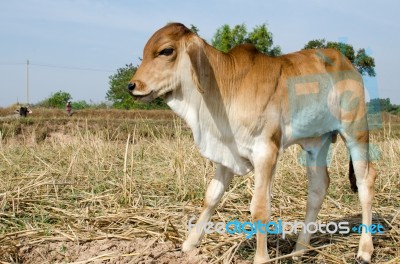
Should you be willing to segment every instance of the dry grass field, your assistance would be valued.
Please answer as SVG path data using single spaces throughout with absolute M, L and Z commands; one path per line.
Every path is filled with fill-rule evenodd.
M 62 110 L 33 109 L 33 115 L 25 119 L 5 118 L 0 124 L 0 263 L 251 263 L 255 247 L 255 238 L 248 239 L 242 234 L 206 234 L 200 249 L 184 255 L 179 249 L 187 234 L 187 222 L 193 215 L 197 218 L 200 212 L 206 186 L 213 176 L 214 164 L 202 158 L 192 140 L 190 131 L 181 120 L 168 111 L 139 112 L 110 110 L 89 110 L 77 112 L 70 118 Z M 398 117 L 385 116 L 383 128 L 372 132 L 371 140 L 374 145 L 374 163 L 378 173 L 375 189 L 376 195 L 373 206 L 373 222 L 384 226 L 384 233 L 373 235 L 375 250 L 373 257 L 374 263 L 400 263 L 400 121 Z M 307 192 L 307 178 L 305 174 L 305 167 L 301 165 L 301 149 L 293 145 L 280 157 L 273 188 L 272 220 L 302 221 L 304 217 Z M 348 180 L 348 158 L 343 142 L 339 141 L 332 146 L 332 157 L 330 164 L 331 183 L 318 219 L 324 222 L 346 221 L 356 224 L 361 222 L 360 209 L 357 195 L 351 192 Z M 302 263 L 353 263 L 358 246 L 359 234 L 353 232 L 349 234 L 315 234 L 312 239 L 312 247 L 316 248 L 303 258 Z M 212 219 L 215 222 L 235 220 L 250 221 L 249 205 L 252 193 L 253 177 L 251 173 L 243 177 L 235 177 Z M 279 259 L 271 263 L 292 263 L 291 258 L 284 257 L 293 249 L 297 236 L 293 234 L 283 238 L 279 235 L 270 235 L 268 239 L 270 257 Z M 0 109 L 0 116 L 8 115 L 11 109 Z

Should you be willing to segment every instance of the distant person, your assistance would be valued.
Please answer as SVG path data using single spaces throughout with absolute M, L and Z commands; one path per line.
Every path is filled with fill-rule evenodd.
M 71 109 L 72 111 L 71 101 L 68 101 L 66 105 L 66 110 L 68 115 L 71 116 Z

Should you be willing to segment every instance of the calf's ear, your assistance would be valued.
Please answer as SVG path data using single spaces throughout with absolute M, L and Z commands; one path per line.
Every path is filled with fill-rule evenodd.
M 207 56 L 204 49 L 204 43 L 197 43 L 200 41 L 191 42 L 187 48 L 187 52 L 190 58 L 191 66 L 192 78 L 198 89 L 200 93 L 204 93 L 209 87 L 215 83 L 215 76 L 208 57 Z

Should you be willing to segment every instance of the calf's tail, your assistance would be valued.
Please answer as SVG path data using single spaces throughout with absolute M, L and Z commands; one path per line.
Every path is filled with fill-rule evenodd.
M 356 193 L 358 192 L 358 188 L 356 183 L 356 179 L 354 171 L 354 168 L 351 156 L 350 155 L 349 170 L 349 177 L 351 189 L 354 193 Z

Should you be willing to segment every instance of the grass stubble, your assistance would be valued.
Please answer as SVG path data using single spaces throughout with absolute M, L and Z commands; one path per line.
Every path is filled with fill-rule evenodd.
M 5 263 L 26 263 L 26 254 L 45 244 L 60 243 L 59 254 L 66 256 L 59 262 L 84 263 L 119 263 L 112 260 L 123 259 L 130 263 L 144 263 L 145 255 L 154 255 L 151 249 L 155 243 L 169 243 L 173 245 L 160 251 L 159 255 L 172 251 L 179 251 L 181 244 L 187 235 L 187 222 L 193 215 L 197 218 L 200 212 L 206 187 L 214 173 L 214 165 L 202 157 L 194 144 L 189 130 L 179 118 L 157 112 L 149 115 L 139 114 L 132 118 L 115 111 L 101 116 L 77 114 L 71 118 L 64 115 L 3 121 L 0 128 L 0 262 Z M 371 139 L 377 159 L 374 163 L 377 173 L 373 211 L 373 222 L 383 224 L 385 233 L 373 235 L 375 249 L 373 259 L 374 263 L 400 263 L 400 257 L 400 175 L 400 142 L 397 129 L 400 125 L 392 120 L 380 130 L 373 131 Z M 273 187 L 272 220 L 300 221 L 304 219 L 307 194 L 307 181 L 299 147 L 292 146 L 280 156 Z M 348 158 L 344 144 L 339 140 L 332 148 L 332 156 L 329 168 L 331 183 L 318 218 L 323 222 L 347 221 L 353 223 L 361 223 L 361 210 L 357 195 L 351 192 L 348 181 Z M 205 235 L 199 252 L 206 263 L 249 263 L 254 255 L 255 238 L 246 239 L 244 235 L 216 234 Z M 312 236 L 312 247 L 316 248 L 303 258 L 303 263 L 354 263 L 360 234 L 324 234 L 318 233 Z M 253 172 L 247 175 L 235 177 L 212 218 L 214 222 L 227 222 L 232 220 L 251 221 L 249 206 L 252 194 Z M 79 245 L 105 239 L 125 240 L 145 239 L 145 245 L 134 252 L 100 254 L 89 258 L 68 255 L 68 243 Z M 297 236 L 293 234 L 283 238 L 279 235 L 270 235 L 268 239 L 270 256 L 277 259 L 272 263 L 292 263 L 288 257 L 295 243 Z

